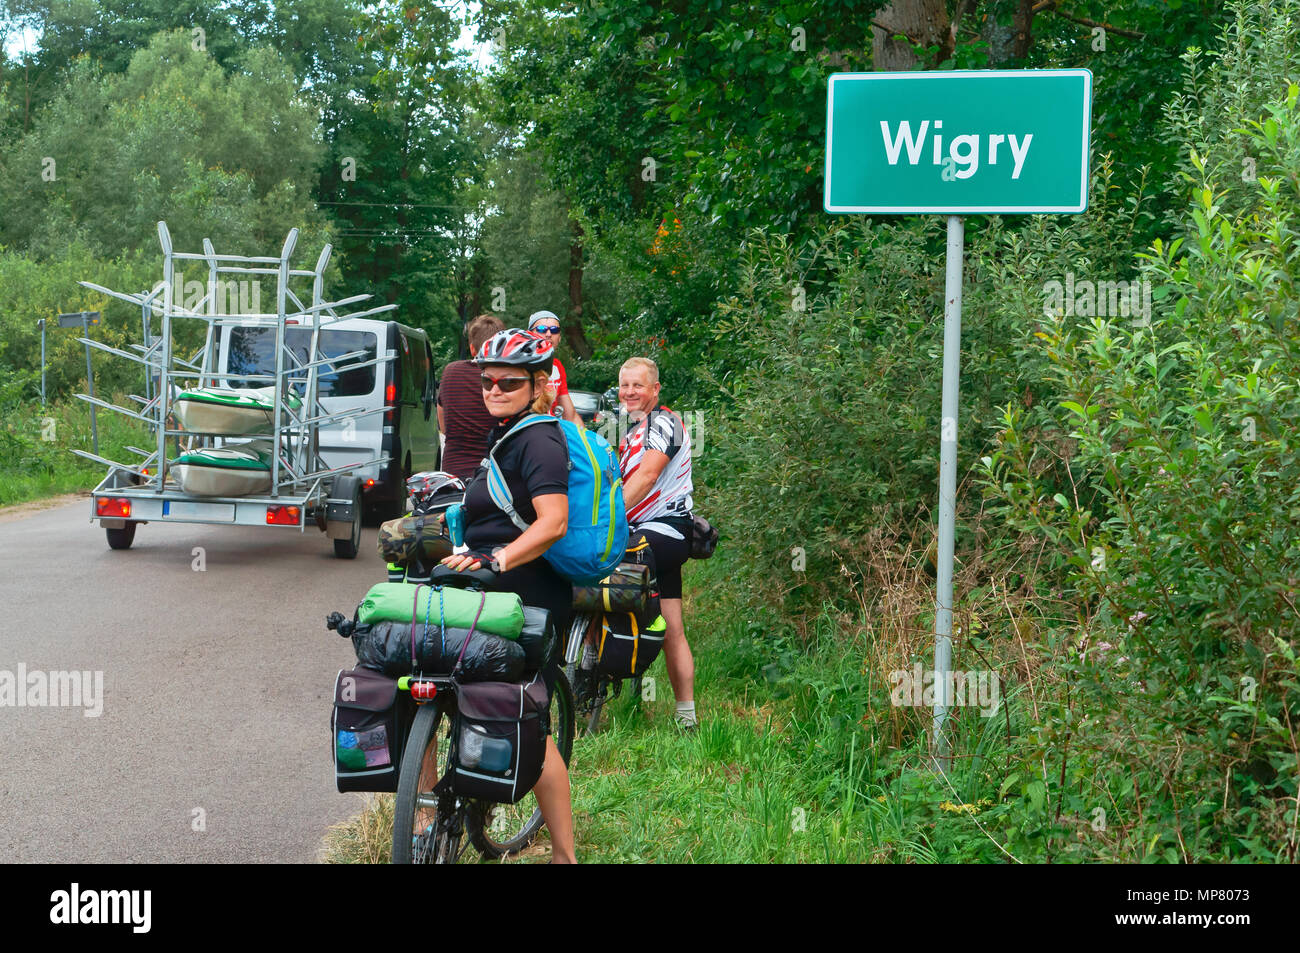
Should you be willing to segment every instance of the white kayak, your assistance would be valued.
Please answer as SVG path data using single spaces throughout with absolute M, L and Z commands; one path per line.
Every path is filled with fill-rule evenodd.
M 171 472 L 183 490 L 194 495 L 231 497 L 269 492 L 271 481 L 269 456 L 266 452 L 240 447 L 224 447 L 192 451 L 181 456 L 170 466 Z
M 190 432 L 232 435 L 256 433 L 268 433 L 272 430 L 275 390 L 273 386 L 259 388 L 246 388 L 234 389 L 211 387 L 184 391 L 177 395 L 173 407 L 181 428 Z M 296 411 L 301 405 L 301 401 L 296 395 L 288 394 L 286 404 Z

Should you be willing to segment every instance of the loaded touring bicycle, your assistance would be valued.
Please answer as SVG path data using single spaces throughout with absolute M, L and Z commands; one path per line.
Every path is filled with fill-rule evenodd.
M 139 524 L 151 521 L 246 525 L 315 526 L 333 540 L 336 556 L 354 558 L 359 545 L 364 504 L 389 510 L 404 501 L 404 470 L 436 467 L 438 446 L 432 407 L 431 353 L 423 332 L 373 317 L 393 310 L 393 304 L 349 312 L 372 296 L 363 294 L 334 301 L 323 300 L 324 275 L 332 249 L 325 245 L 313 270 L 289 267 L 299 231 L 291 230 L 277 258 L 217 254 L 207 239 L 202 253 L 175 253 L 165 222 L 158 223 L 165 278 L 151 293 L 127 294 L 82 281 L 82 286 L 141 307 L 144 340 L 127 351 L 84 338 L 89 347 L 144 365 L 145 396 L 130 395 L 136 407 L 122 407 L 89 395 L 77 395 L 92 404 L 146 423 L 151 435 L 148 448 L 127 447 L 138 458 L 123 463 L 80 450 L 72 451 L 110 468 L 92 494 L 91 519 L 100 521 L 112 549 L 129 548 Z M 275 311 L 237 313 L 224 293 L 233 276 L 273 276 Z M 180 262 L 199 262 L 206 267 L 206 293 L 185 307 L 171 280 Z M 184 321 L 204 322 L 202 345 L 188 360 L 176 354 L 175 332 Z M 298 297 L 292 279 L 311 279 L 310 292 Z M 150 316 L 161 318 L 161 335 L 151 337 Z

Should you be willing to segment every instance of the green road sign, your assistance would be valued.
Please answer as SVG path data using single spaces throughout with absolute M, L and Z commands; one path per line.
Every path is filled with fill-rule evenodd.
M 1087 69 L 1011 70 L 835 74 L 829 80 L 824 207 L 830 213 L 950 214 L 1083 212 L 1087 204 L 1092 75 Z

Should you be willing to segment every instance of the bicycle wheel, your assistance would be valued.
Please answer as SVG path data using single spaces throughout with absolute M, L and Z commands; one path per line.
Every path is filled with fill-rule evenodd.
M 455 863 L 460 853 L 461 825 L 460 818 L 446 815 L 459 812 L 446 810 L 446 806 L 455 802 L 448 795 L 441 798 L 431 792 L 439 777 L 438 755 L 440 750 L 446 752 L 451 719 L 444 716 L 442 703 L 421 705 L 414 718 L 403 756 L 394 809 L 392 860 L 393 864 Z
M 504 804 L 474 801 L 467 817 L 467 827 L 470 841 L 483 856 L 489 859 L 502 859 L 517 855 L 530 845 L 543 825 L 542 815 L 534 793 L 530 793 L 514 804 Z M 570 761 L 575 727 L 575 705 L 572 687 L 564 672 L 559 670 L 550 700 L 550 726 L 556 745 L 567 767 Z

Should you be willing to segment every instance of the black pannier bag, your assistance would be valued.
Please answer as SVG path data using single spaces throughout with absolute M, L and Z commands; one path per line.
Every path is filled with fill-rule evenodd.
M 663 616 L 657 616 L 647 628 L 634 613 L 606 613 L 601 617 L 599 630 L 596 634 L 597 670 L 602 674 L 618 678 L 627 678 L 641 675 L 651 666 L 662 650 L 666 631 Z
M 414 713 L 414 704 L 408 694 L 399 691 L 396 680 L 365 668 L 339 671 L 336 681 L 331 728 L 337 791 L 394 792 L 397 788 L 402 751 Z
M 526 683 L 476 682 L 457 686 L 457 713 L 452 726 L 450 769 L 436 788 L 449 788 L 457 795 L 500 803 L 516 803 L 534 787 L 541 775 L 545 755 L 549 712 L 546 686 L 539 673 Z

